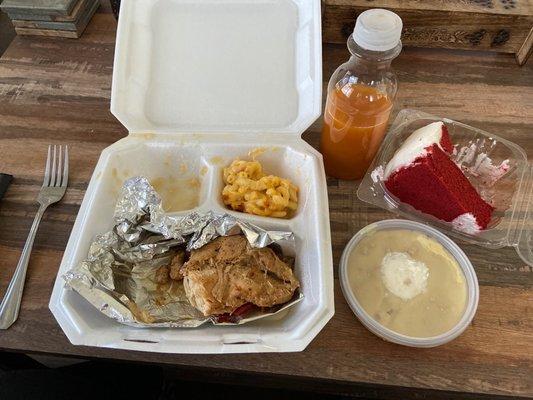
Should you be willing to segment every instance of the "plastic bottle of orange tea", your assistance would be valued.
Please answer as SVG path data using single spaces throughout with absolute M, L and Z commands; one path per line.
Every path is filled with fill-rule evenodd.
M 401 51 L 400 37 L 402 28 L 402 21 L 399 16 L 390 11 L 382 9 L 369 9 L 358 16 L 354 30 L 347 43 L 351 56 L 347 62 L 338 67 L 329 81 L 327 99 L 324 114 L 324 124 L 321 139 L 321 148 L 327 175 L 341 179 L 359 179 L 364 175 L 376 153 L 384 137 L 397 88 L 397 79 L 390 66 L 391 62 Z

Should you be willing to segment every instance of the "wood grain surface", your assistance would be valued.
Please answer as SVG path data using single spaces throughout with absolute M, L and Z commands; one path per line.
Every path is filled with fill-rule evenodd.
M 418 10 L 433 11 L 437 10 L 457 12 L 457 11 L 473 13 L 487 13 L 499 15 L 533 15 L 533 3 L 529 0 L 426 0 L 422 1 L 418 0 L 363 0 L 370 6 L 391 9 Z M 342 6 L 362 5 L 362 0 L 322 0 L 323 3 Z
M 318 388 L 323 391 L 350 393 L 353 385 L 365 385 L 373 397 L 397 389 L 395 398 L 471 398 L 476 394 L 533 397 L 533 271 L 520 260 L 513 248 L 490 250 L 459 242 L 475 266 L 480 284 L 479 309 L 471 327 L 455 341 L 435 349 L 412 349 L 384 342 L 367 331 L 353 315 L 343 298 L 335 271 L 335 316 L 304 352 L 299 353 L 231 355 L 176 355 L 123 351 L 70 345 L 48 309 L 48 302 L 61 258 L 91 174 L 102 149 L 128 133 L 109 112 L 109 103 L 116 22 L 111 14 L 97 13 L 80 40 L 33 37 L 17 37 L 0 60 L 0 171 L 14 175 L 15 179 L 0 205 L 0 294 L 4 291 L 13 272 L 37 207 L 35 199 L 42 180 L 46 146 L 51 143 L 70 145 L 71 165 L 69 187 L 63 201 L 47 210 L 41 225 L 30 262 L 19 320 L 8 331 L 0 331 L 0 349 L 80 357 L 110 358 L 163 364 L 216 379 L 224 374 L 253 376 L 259 379 L 274 381 L 276 386 L 297 382 L 300 388 Z M 512 55 L 427 49 L 405 49 L 394 63 L 401 84 L 395 109 L 411 107 L 464 122 L 513 140 L 533 155 L 533 65 L 517 67 Z M 357 183 L 328 179 L 332 241 L 335 269 L 343 248 L 353 234 L 365 225 L 394 215 L 362 203 L 356 197 Z M 325 45 L 323 55 L 325 80 L 348 55 L 344 45 Z M 321 125 L 320 119 L 302 137 L 317 147 Z
M 512 53 L 515 54 L 520 65 L 524 63 L 531 48 L 527 38 L 533 26 L 533 2 L 526 0 L 453 0 L 449 1 L 435 0 L 420 1 L 416 0 L 322 0 L 322 33 L 323 41 L 329 43 L 345 43 L 348 37 L 352 33 L 356 17 L 362 12 L 370 8 L 383 8 L 390 9 L 399 15 L 403 21 L 402 43 L 407 46 L 478 50 Z

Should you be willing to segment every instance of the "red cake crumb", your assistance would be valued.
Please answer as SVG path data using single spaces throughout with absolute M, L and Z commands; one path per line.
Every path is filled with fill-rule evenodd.
M 446 128 L 443 123 L 440 141 L 425 148 L 424 154 L 418 157 L 407 166 L 400 168 L 389 175 L 385 181 L 386 188 L 403 202 L 408 204 L 421 211 L 432 215 L 447 222 L 451 222 L 461 215 L 469 213 L 473 215 L 480 229 L 485 229 L 490 221 L 494 208 L 483 200 L 458 166 L 450 159 L 450 155 L 453 150 L 453 146 Z

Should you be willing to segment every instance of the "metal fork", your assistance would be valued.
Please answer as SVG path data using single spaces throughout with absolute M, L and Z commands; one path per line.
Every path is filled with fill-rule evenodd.
M 48 206 L 59 201 L 64 195 L 67 187 L 68 179 L 68 147 L 54 146 L 49 145 L 44 180 L 38 196 L 37 200 L 40 205 L 35 217 L 23 250 L 14 274 L 10 282 L 5 295 L 0 305 L 0 329 L 7 329 L 17 320 L 22 296 L 27 268 L 36 233 L 40 222 L 43 215 Z

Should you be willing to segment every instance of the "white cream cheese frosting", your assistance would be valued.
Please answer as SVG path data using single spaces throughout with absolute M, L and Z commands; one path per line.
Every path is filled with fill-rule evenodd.
M 443 122 L 439 121 L 425 126 L 416 130 L 409 136 L 387 164 L 384 173 L 384 180 L 387 180 L 390 175 L 395 172 L 412 164 L 417 158 L 425 156 L 427 153 L 427 148 L 435 144 L 442 148 L 440 145 L 441 137 L 442 139 Z
M 481 231 L 481 227 L 478 224 L 476 219 L 472 213 L 465 213 L 458 216 L 453 220 L 451 221 L 452 225 L 456 230 L 469 234 L 475 234 Z

